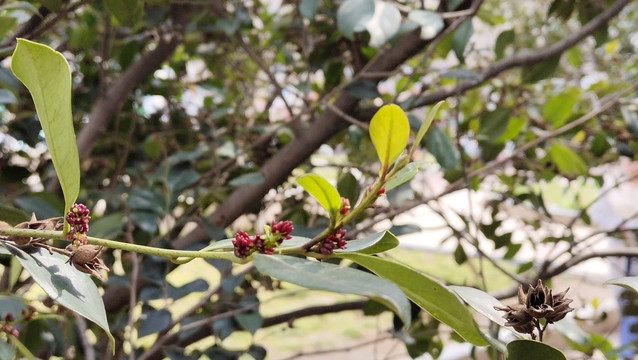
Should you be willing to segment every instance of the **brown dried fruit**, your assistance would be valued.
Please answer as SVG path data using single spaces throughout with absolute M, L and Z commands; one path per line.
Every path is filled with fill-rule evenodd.
M 109 269 L 99 257 L 98 257 L 104 247 L 91 245 L 84 245 L 77 247 L 73 245 L 69 245 L 66 249 L 71 253 L 69 257 L 68 263 L 72 264 L 79 271 L 86 273 L 99 279 L 103 280 L 101 272 L 103 270 L 109 271 Z

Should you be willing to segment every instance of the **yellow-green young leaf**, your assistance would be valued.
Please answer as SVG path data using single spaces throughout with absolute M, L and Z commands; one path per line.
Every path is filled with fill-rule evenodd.
M 329 212 L 332 216 L 341 209 L 341 197 L 337 189 L 326 180 L 320 176 L 315 174 L 308 174 L 298 178 L 298 183 L 311 195 L 319 202 L 321 206 Z
M 72 120 L 71 107 L 71 75 L 69 66 L 63 55 L 47 46 L 23 39 L 19 39 L 12 57 L 11 68 L 16 77 L 25 85 L 32 95 L 38 116 L 44 132 L 47 145 L 64 194 L 66 214 L 77 198 L 79 192 L 80 176 L 79 157 Z
M 382 106 L 373 117 L 370 123 L 369 130 L 370 136 L 382 165 L 381 174 L 386 173 L 389 167 L 406 147 L 408 142 L 410 129 L 408 118 L 402 109 L 398 106 L 394 104 Z

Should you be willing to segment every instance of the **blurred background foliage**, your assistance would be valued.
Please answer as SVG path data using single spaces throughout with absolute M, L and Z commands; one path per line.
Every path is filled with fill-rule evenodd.
M 93 209 L 91 235 L 155 246 L 196 249 L 231 236 L 237 230 L 254 231 L 273 220 L 293 220 L 297 235 L 313 236 L 328 223 L 317 205 L 304 196 L 292 177 L 314 171 L 330 179 L 353 204 L 379 171 L 376 155 L 365 127 L 381 104 L 396 103 L 407 112 L 415 130 L 432 104 L 446 100 L 417 155 L 425 170 L 411 183 L 395 189 L 350 230 L 351 236 L 390 227 L 396 235 L 417 234 L 428 247 L 443 241 L 450 250 L 423 260 L 401 248 L 390 255 L 446 282 L 476 286 L 507 298 L 514 280 L 548 279 L 566 270 L 558 266 L 589 251 L 593 238 L 579 236 L 575 227 L 591 225 L 590 208 L 620 156 L 635 159 L 638 131 L 636 88 L 637 6 L 630 1 L 588 0 L 517 1 L 467 0 L 416 1 L 346 0 L 255 1 L 157 0 L 0 1 L 0 204 L 0 219 L 14 225 L 35 214 L 40 218 L 60 216 L 64 206 L 31 98 L 7 68 L 17 36 L 50 45 L 65 55 L 72 67 L 74 116 L 82 169 L 81 201 Z M 105 256 L 113 271 L 102 287 L 111 328 L 119 343 L 114 357 L 106 348 L 107 340 L 98 330 L 58 306 L 51 306 L 16 263 L 0 255 L 3 271 L 0 286 L 2 307 L 40 299 L 37 316 L 21 328 L 21 338 L 38 357 L 91 358 L 264 358 L 269 350 L 278 356 L 310 351 L 312 347 L 282 348 L 286 325 L 301 317 L 355 309 L 387 317 L 382 328 L 350 327 L 372 339 L 392 327 L 390 313 L 357 298 L 298 294 L 298 290 L 251 271 L 232 270 L 230 263 L 197 261 L 178 267 L 163 260 L 114 251 Z M 442 341 L 456 341 L 424 313 L 411 333 L 392 333 L 410 356 L 441 353 Z M 342 345 L 343 333 L 321 331 L 328 323 L 320 322 L 297 339 L 318 335 L 329 344 Z M 622 221 L 637 214 L 621 206 L 615 210 Z M 595 339 L 590 338 L 576 350 L 593 353 Z M 169 329 L 189 329 L 168 337 Z M 425 206 L 427 218 L 414 211 Z M 289 297 L 296 301 L 272 305 Z M 432 222 L 440 232 L 430 233 Z M 499 261 L 486 261 L 486 253 Z

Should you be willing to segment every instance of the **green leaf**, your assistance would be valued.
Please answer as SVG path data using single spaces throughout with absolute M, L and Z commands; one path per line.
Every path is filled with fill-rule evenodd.
M 551 160 L 562 174 L 572 176 L 583 175 L 587 174 L 588 170 L 586 163 L 583 160 L 578 154 L 567 147 L 557 143 L 553 143 L 550 147 L 548 151 Z
M 350 83 L 346 86 L 345 90 L 352 95 L 360 99 L 373 99 L 380 96 L 380 94 L 377 89 L 377 86 L 374 82 L 365 80 L 361 80 Z
M 231 186 L 236 187 L 245 186 L 258 185 L 263 183 L 264 179 L 263 175 L 258 172 L 244 174 L 235 178 L 228 183 Z
M 573 47 L 566 51 L 567 61 L 574 67 L 579 69 L 583 62 L 583 56 L 581 50 L 576 46 Z
M 504 55 L 506 47 L 514 41 L 515 36 L 515 32 L 512 30 L 506 30 L 502 32 L 497 37 L 494 50 L 497 60 L 501 59 Z
M 488 343 L 475 323 L 469 311 L 456 295 L 446 287 L 435 280 L 404 265 L 388 260 L 373 256 L 355 253 L 340 253 L 335 256 L 351 260 L 367 268 L 376 274 L 398 285 L 408 297 L 412 301 L 432 315 L 433 317 L 449 326 L 467 341 L 477 346 L 486 346 Z
M 508 360 L 536 360 L 540 359 L 547 360 L 566 360 L 566 358 L 562 352 L 555 348 L 540 342 L 532 340 L 515 340 L 508 343 L 507 347 L 509 355 Z
M 4 221 L 14 226 L 21 222 L 28 221 L 29 217 L 26 212 L 8 205 L 0 204 L 0 220 Z
M 605 282 L 605 284 L 608 284 L 620 286 L 638 293 L 638 277 L 622 277 L 620 278 L 612 279 Z
M 449 286 L 447 287 L 457 294 L 472 308 L 492 321 L 504 327 L 506 320 L 502 317 L 503 313 L 494 309 L 494 306 L 505 307 L 502 303 L 492 296 L 483 291 L 471 287 L 459 286 Z
M 375 0 L 375 14 L 382 14 L 379 16 L 374 16 L 367 22 L 366 27 L 367 30 L 370 35 L 369 45 L 376 48 L 380 47 L 396 34 L 400 27 L 401 23 L 401 14 L 397 8 L 392 3 L 379 0 Z
M 480 127 L 477 136 L 477 140 L 486 141 L 490 143 L 497 143 L 500 138 L 504 135 L 509 125 L 510 113 L 510 109 L 498 108 L 493 111 L 489 111 L 482 114 L 480 118 Z
M 351 240 L 347 242 L 347 248 L 343 250 L 335 250 L 335 253 L 350 253 L 355 252 L 365 254 L 374 254 L 384 252 L 398 246 L 399 242 L 395 235 L 385 230 L 384 232 L 373 235 L 364 239 Z
M 135 0 L 105 0 L 105 4 L 108 10 L 117 20 L 121 25 L 132 27 L 142 19 L 143 15 L 144 5 L 143 1 Z
M 302 0 L 299 5 L 299 11 L 302 16 L 310 20 L 313 20 L 317 12 L 319 6 L 322 0 Z
M 472 19 L 470 18 L 463 23 L 459 27 L 455 32 L 453 38 L 453 49 L 460 63 L 463 64 L 465 59 L 464 56 L 464 51 L 468 42 L 470 38 L 473 34 L 473 30 Z
M 138 335 L 140 338 L 148 335 L 163 331 L 169 327 L 171 323 L 171 313 L 166 310 L 156 310 L 152 309 L 146 309 L 142 314 L 140 322 L 137 328 L 138 332 Z
M 411 323 L 410 305 L 404 294 L 395 284 L 366 272 L 350 268 L 341 267 L 330 263 L 311 261 L 304 259 L 288 256 L 255 254 L 254 263 L 259 271 L 278 279 L 311 289 L 366 296 L 385 305 L 398 315 L 405 325 Z
M 557 56 L 549 60 L 530 66 L 526 66 L 522 68 L 522 81 L 525 83 L 534 83 L 544 79 L 550 76 L 554 73 L 558 66 L 560 60 L 560 56 Z
M 53 300 L 67 308 L 92 321 L 104 330 L 114 346 L 115 341 L 110 332 L 103 301 L 97 287 L 89 275 L 82 273 L 66 262 L 68 258 L 57 253 L 51 254 L 43 248 L 36 247 L 28 248 L 20 248 L 9 242 L 0 241 L 0 243 L 14 255 L 31 275 L 34 280 Z
M 507 128 L 503 134 L 500 138 L 496 140 L 496 143 L 501 144 L 505 143 L 508 141 L 512 140 L 520 134 L 527 124 L 527 119 L 520 117 L 511 117 L 508 122 Z
M 458 167 L 458 161 L 454 147 L 450 139 L 447 134 L 437 127 L 433 127 L 426 135 L 425 139 L 428 149 L 436 159 L 443 169 L 454 169 Z
M 408 118 L 402 109 L 398 106 L 394 104 L 382 106 L 373 117 L 370 123 L 369 130 L 370 136 L 382 165 L 381 173 L 385 174 L 390 166 L 398 157 L 406 147 L 409 139 L 410 130 Z
M 3 340 L 0 339 L 0 360 L 13 360 L 16 354 L 16 349 Z
M 416 9 L 411 11 L 408 15 L 408 19 L 418 24 L 421 28 L 420 35 L 421 39 L 427 40 L 432 39 L 443 29 L 444 23 L 441 17 L 438 13 L 430 11 Z
M 297 182 L 311 195 L 319 202 L 321 206 L 329 212 L 331 216 L 337 213 L 341 207 L 341 197 L 337 189 L 326 180 L 320 176 L 315 174 L 307 174 L 298 178 Z
M 414 142 L 409 152 L 411 155 L 417 149 L 431 125 L 433 121 L 436 116 L 439 109 L 444 102 L 445 101 L 440 101 L 429 109 L 425 119 L 421 124 L 417 133 L 415 137 Z
M 354 33 L 364 31 L 368 22 L 371 20 L 375 12 L 375 0 L 347 0 L 342 2 L 337 12 L 337 25 L 340 32 L 346 37 L 350 39 L 354 39 Z
M 576 88 L 571 88 L 571 89 L 553 97 L 547 102 L 543 108 L 542 114 L 546 121 L 551 124 L 554 128 L 558 128 L 565 124 L 568 119 L 572 115 L 574 106 L 580 98 L 580 90 Z
M 13 104 L 17 103 L 17 99 L 16 99 L 14 94 L 10 91 L 5 89 L 0 89 L 0 104 Z
M 80 177 L 79 157 L 72 120 L 71 109 L 71 75 L 69 66 L 63 55 L 44 45 L 18 38 L 18 43 L 12 57 L 11 69 L 15 75 L 29 90 L 33 98 L 38 116 L 40 120 L 47 144 L 65 199 L 65 214 L 69 210 L 76 200 L 79 193 Z
M 420 169 L 427 167 L 427 163 L 424 161 L 410 163 L 393 175 L 386 183 L 386 192 L 391 190 L 411 180 L 417 174 Z

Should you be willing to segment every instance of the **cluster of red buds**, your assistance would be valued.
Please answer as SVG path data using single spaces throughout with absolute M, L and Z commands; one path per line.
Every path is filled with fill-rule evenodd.
M 87 234 L 89 230 L 89 223 L 91 219 L 90 214 L 90 210 L 83 204 L 79 204 L 75 203 L 67 214 L 65 219 L 70 224 L 71 228 L 66 237 L 67 241 L 72 241 L 75 246 L 86 245 L 87 243 Z
M 327 255 L 332 255 L 335 249 L 345 249 L 347 245 L 347 241 L 345 240 L 346 230 L 342 228 L 338 229 L 332 234 L 327 237 L 321 242 L 319 246 L 319 250 L 322 254 Z
M 4 332 L 11 335 L 16 338 L 20 336 L 19 330 L 12 326 L 11 323 L 16 320 L 15 319 L 13 315 L 14 314 L 8 313 L 5 316 L 4 321 L 5 323 L 0 326 L 0 332 Z
M 252 237 L 245 232 L 241 231 L 237 233 L 232 241 L 235 256 L 241 258 L 245 258 L 256 252 L 264 254 L 272 254 L 275 248 L 280 245 L 283 241 L 291 238 L 291 234 L 294 229 L 293 225 L 291 221 L 283 221 L 275 223 L 274 220 L 270 226 L 265 225 L 265 235 L 256 234 Z

